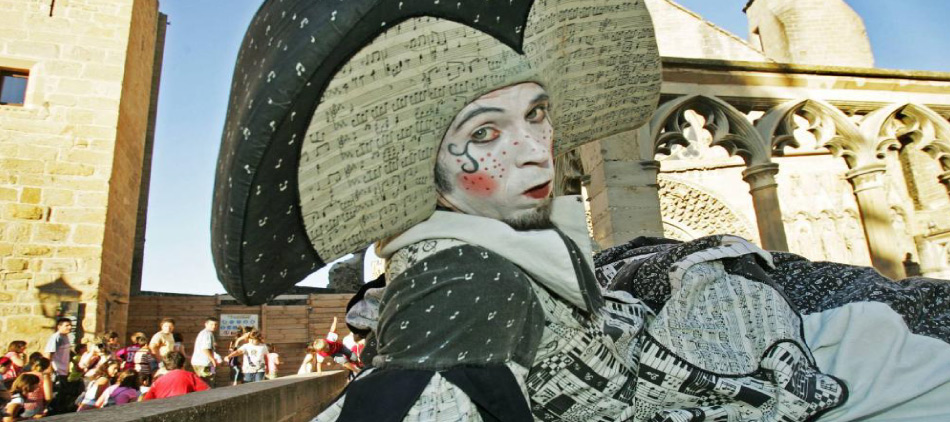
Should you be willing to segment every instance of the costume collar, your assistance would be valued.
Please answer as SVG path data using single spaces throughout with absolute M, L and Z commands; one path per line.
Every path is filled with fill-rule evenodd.
M 429 219 L 416 225 L 393 239 L 381 249 L 380 256 L 387 259 L 401 248 L 429 239 L 451 238 L 485 248 L 499 254 L 524 270 L 534 279 L 565 300 L 584 310 L 593 311 L 602 301 L 598 287 L 585 281 L 587 277 L 579 278 L 575 266 L 575 260 L 558 231 L 553 229 L 543 230 L 518 231 L 501 221 L 489 218 L 464 214 L 456 212 L 436 211 Z M 576 244 L 584 261 L 584 271 L 589 272 L 592 267 L 591 246 L 582 199 L 578 196 L 555 197 L 552 203 L 551 222 L 565 235 Z

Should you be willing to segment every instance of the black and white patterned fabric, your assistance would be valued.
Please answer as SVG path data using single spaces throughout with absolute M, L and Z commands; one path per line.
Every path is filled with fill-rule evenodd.
M 425 388 L 418 386 L 412 403 L 403 406 L 405 420 L 493 420 L 478 403 L 486 401 L 480 391 L 499 391 L 495 384 L 458 386 L 445 376 L 456 367 L 470 368 L 487 358 L 490 368 L 507 368 L 520 390 L 509 386 L 510 403 L 527 402 L 535 421 L 805 421 L 841 404 L 848 398 L 844 382 L 818 371 L 801 336 L 801 318 L 779 289 L 759 269 L 772 264 L 769 254 L 735 237 L 719 237 L 665 252 L 656 248 L 638 268 L 664 267 L 668 270 L 643 277 L 656 285 L 635 284 L 658 304 L 656 311 L 625 291 L 589 292 L 600 305 L 593 313 L 561 298 L 487 249 L 440 239 L 405 247 L 392 257 L 393 291 L 387 292 L 380 324 L 381 353 L 375 360 L 389 371 L 417 371 L 422 364 L 434 374 Z M 504 311 L 507 318 L 539 310 L 543 312 L 543 328 L 540 337 L 532 335 L 534 317 L 529 315 L 504 326 L 501 337 L 494 330 L 475 327 Z M 317 421 L 337 420 L 345 404 L 346 396 L 320 416 Z M 439 316 L 416 318 L 410 316 L 440 305 Z M 486 294 L 500 280 L 507 276 L 507 286 Z M 575 270 L 589 272 L 576 277 L 594 277 L 590 269 L 578 265 Z M 427 340 L 424 333 L 438 333 L 440 341 Z M 443 300 L 459 293 L 466 301 Z M 475 335 L 456 336 L 469 330 Z
M 442 370 L 461 365 L 481 366 L 512 361 L 528 367 L 533 361 L 544 322 L 544 316 L 523 271 L 487 249 L 462 244 L 443 250 L 412 265 L 388 285 L 382 301 L 378 334 L 378 354 L 373 365 L 379 368 L 404 368 Z
M 812 314 L 859 302 L 877 302 L 884 303 L 901 315 L 912 333 L 924 335 L 950 343 L 950 281 L 918 277 L 895 282 L 883 276 L 872 268 L 829 262 L 813 262 L 792 253 L 772 252 L 770 264 L 758 258 L 751 260 L 727 260 L 723 262 L 732 273 L 740 273 L 770 284 L 785 296 L 800 314 Z M 683 243 L 666 239 L 642 237 L 623 245 L 606 250 L 595 258 L 598 269 L 606 267 L 619 267 L 612 278 L 600 277 L 598 282 L 611 288 L 627 291 L 659 310 L 671 296 L 670 285 L 665 276 L 672 263 L 691 253 L 713 248 L 723 236 L 711 236 Z

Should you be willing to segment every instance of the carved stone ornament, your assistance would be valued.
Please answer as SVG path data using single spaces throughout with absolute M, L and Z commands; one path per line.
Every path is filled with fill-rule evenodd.
M 731 234 L 755 241 L 757 237 L 750 223 L 743 218 L 740 213 L 729 207 L 724 200 L 718 198 L 711 193 L 700 188 L 678 180 L 673 180 L 661 175 L 658 179 L 660 203 L 665 235 L 678 240 L 691 240 L 699 237 L 716 234 Z
M 757 121 L 755 126 L 762 138 L 769 140 L 772 156 L 783 156 L 788 148 L 793 149 L 803 147 L 800 137 L 802 129 L 815 137 L 815 146 L 827 148 L 837 156 L 841 156 L 847 161 L 850 168 L 858 167 L 877 159 L 876 149 L 865 145 L 864 139 L 858 127 L 838 109 L 825 101 L 814 99 L 799 99 L 784 103 L 771 109 Z M 865 155 L 865 150 L 872 151 Z
M 725 149 L 728 154 L 740 156 L 749 166 L 771 162 L 767 143 L 763 140 L 744 114 L 719 98 L 700 95 L 686 95 L 661 104 L 650 123 L 651 137 L 654 141 L 654 150 L 656 154 L 670 155 L 674 146 L 688 147 L 691 141 L 685 133 L 690 129 L 698 129 L 693 127 L 695 119 L 690 118 L 689 112 L 694 112 L 701 116 L 705 124 L 701 129 L 708 131 L 712 136 L 711 146 L 719 146 Z
M 874 139 L 879 143 L 899 148 L 908 145 L 912 145 L 928 154 L 938 162 L 944 172 L 950 171 L 950 124 L 936 112 L 925 106 L 912 103 L 890 105 L 869 114 L 862 125 L 866 135 Z

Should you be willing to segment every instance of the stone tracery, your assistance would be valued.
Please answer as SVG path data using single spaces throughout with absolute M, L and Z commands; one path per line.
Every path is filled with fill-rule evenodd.
M 675 145 L 687 147 L 695 140 L 686 135 L 701 129 L 712 135 L 708 145 L 722 147 L 730 156 L 734 155 L 742 158 L 748 168 L 743 173 L 743 178 L 750 186 L 761 244 L 765 249 L 788 251 L 788 246 L 784 227 L 781 222 L 781 210 L 776 190 L 775 175 L 778 171 L 778 164 L 772 163 L 769 144 L 760 135 L 745 115 L 726 102 L 716 97 L 701 95 L 685 95 L 662 104 L 652 118 L 649 130 L 655 154 L 670 155 Z M 702 128 L 693 127 L 700 121 L 704 122 Z M 696 119 L 697 113 L 702 119 Z
M 926 153 L 939 163 L 942 172 L 937 179 L 950 190 L 950 124 L 938 114 L 928 107 L 912 103 L 895 103 L 880 109 L 868 115 L 862 125 L 865 135 L 881 144 L 889 145 L 896 150 L 909 144 Z
M 670 155 L 675 145 L 687 147 L 692 140 L 685 133 L 690 129 L 698 129 L 691 126 L 697 121 L 688 114 L 694 112 L 703 118 L 704 124 L 703 128 L 713 136 L 710 145 L 722 147 L 728 154 L 741 157 L 748 166 L 770 163 L 770 156 L 765 143 L 742 113 L 726 102 L 718 98 L 704 95 L 687 95 L 662 104 L 653 117 L 650 124 L 651 137 L 654 141 L 654 147 L 657 154 Z
M 859 147 L 862 139 L 859 128 L 838 109 L 824 101 L 815 99 L 801 99 L 787 102 L 770 110 L 756 122 L 756 128 L 763 139 L 768 140 L 773 156 L 783 156 L 787 147 L 792 149 L 801 147 L 800 138 L 796 136 L 800 126 L 795 118 L 803 119 L 806 123 L 804 130 L 813 135 L 816 141 L 816 146 L 830 149 L 833 153 L 845 155 L 846 160 L 857 152 L 864 149 Z M 849 162 L 849 167 L 853 167 L 855 163 Z

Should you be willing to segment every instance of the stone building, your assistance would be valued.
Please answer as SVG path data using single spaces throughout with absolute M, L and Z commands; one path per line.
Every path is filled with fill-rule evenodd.
M 664 68 L 660 108 L 646 128 L 582 147 L 580 154 L 595 240 L 604 248 L 644 235 L 689 239 L 716 233 L 735 233 L 757 242 L 768 249 L 791 251 L 813 259 L 873 266 L 892 279 L 917 274 L 950 279 L 950 73 L 885 70 L 873 68 L 873 58 L 862 20 L 843 0 L 750 0 L 745 8 L 750 27 L 749 42 L 713 25 L 671 0 L 647 0 L 655 25 Z
M 165 24 L 156 0 L 0 0 L 0 150 L 0 344 L 1 348 L 14 338 L 30 341 L 30 351 L 39 348 L 52 331 L 56 316 L 77 317 L 82 332 L 125 331 L 131 285 L 140 274 L 144 221 L 155 107 Z

